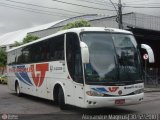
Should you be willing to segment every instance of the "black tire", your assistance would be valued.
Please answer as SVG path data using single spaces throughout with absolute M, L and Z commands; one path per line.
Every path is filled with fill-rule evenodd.
M 65 100 L 64 97 L 64 93 L 61 87 L 59 89 L 58 100 L 59 106 L 61 110 L 65 110 L 66 108 Z
M 58 98 L 54 98 L 53 104 L 54 103 L 56 105 L 58 105 Z
M 20 91 L 20 87 L 18 82 L 17 81 L 15 86 L 16 94 L 18 97 L 21 97 L 22 95 Z

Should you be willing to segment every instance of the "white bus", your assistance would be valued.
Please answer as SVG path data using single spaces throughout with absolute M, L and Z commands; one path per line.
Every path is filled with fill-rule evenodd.
M 127 105 L 132 104 L 136 104 L 140 103 L 143 99 L 143 91 L 144 85 L 142 79 L 142 71 L 139 53 L 137 48 L 137 44 L 134 38 L 132 33 L 128 31 L 110 28 L 86 27 L 80 28 L 75 28 L 67 30 L 61 31 L 57 33 L 35 41 L 12 49 L 8 51 L 7 65 L 8 79 L 8 84 L 10 89 L 17 92 L 16 93 L 19 97 L 23 93 L 51 100 L 58 102 L 61 109 L 65 109 L 66 104 L 77 106 L 83 108 L 96 108 L 110 106 Z M 145 49 L 145 44 L 141 46 Z

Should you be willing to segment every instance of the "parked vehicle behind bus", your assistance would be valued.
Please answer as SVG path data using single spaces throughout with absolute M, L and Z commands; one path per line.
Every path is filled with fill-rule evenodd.
M 8 85 L 11 90 L 16 91 L 16 94 L 19 96 L 23 93 L 47 99 L 57 101 L 61 109 L 64 109 L 66 104 L 77 106 L 83 108 L 96 108 L 110 106 L 114 106 L 136 104 L 140 103 L 143 99 L 143 90 L 144 86 L 142 78 L 142 71 L 140 57 L 136 41 L 132 33 L 128 31 L 110 28 L 86 27 L 81 28 L 75 28 L 58 32 L 54 34 L 27 44 L 14 48 L 8 51 L 8 64 L 7 68 L 8 74 Z M 150 61 L 154 61 L 152 52 L 149 51 Z M 141 45 L 145 48 L 148 45 Z
M 6 73 L 0 76 L 0 83 L 3 84 L 7 84 L 7 74 Z

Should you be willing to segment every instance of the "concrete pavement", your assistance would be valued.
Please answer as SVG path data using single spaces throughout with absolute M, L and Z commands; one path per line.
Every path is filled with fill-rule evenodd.
M 160 87 L 145 87 L 144 90 L 145 94 L 147 92 L 160 92 Z

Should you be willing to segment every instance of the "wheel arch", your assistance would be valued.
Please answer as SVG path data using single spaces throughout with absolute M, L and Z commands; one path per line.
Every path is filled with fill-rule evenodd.
M 19 80 L 16 79 L 15 82 L 14 86 L 15 84 L 14 88 L 16 92 L 16 86 L 18 83 L 20 87 L 20 83 Z
M 53 97 L 54 101 L 58 100 L 59 87 L 60 88 L 61 87 L 63 91 L 65 97 L 65 92 L 63 84 L 60 82 L 56 82 L 56 83 L 53 88 Z

